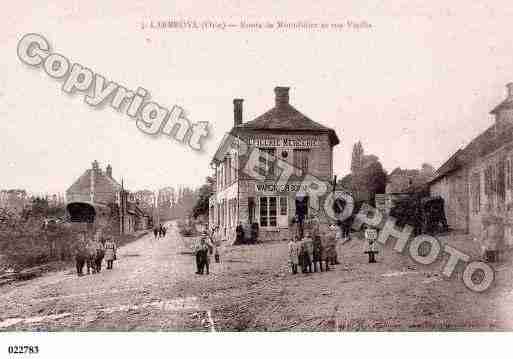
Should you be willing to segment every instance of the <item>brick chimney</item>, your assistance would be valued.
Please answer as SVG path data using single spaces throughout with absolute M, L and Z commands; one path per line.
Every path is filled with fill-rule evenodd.
M 275 87 L 274 91 L 275 93 L 275 106 L 278 108 L 289 104 L 289 87 Z
M 507 93 L 508 99 L 512 99 L 513 101 L 513 82 L 511 83 L 509 83 L 506 85 L 507 89 Z
M 243 99 L 235 99 L 233 100 L 234 108 L 234 126 L 237 126 L 242 124 L 243 122 Z
M 92 167 L 93 171 L 98 172 L 99 172 L 100 168 L 99 169 L 99 164 L 97 160 L 94 160 L 92 163 Z
M 96 160 L 92 162 L 92 169 L 90 177 L 90 202 L 95 202 L 96 179 L 96 177 L 100 170 L 99 171 L 99 167 L 98 160 L 97 162 Z
M 110 178 L 112 178 L 112 168 L 110 164 L 108 166 L 107 164 L 106 171 L 106 175 Z

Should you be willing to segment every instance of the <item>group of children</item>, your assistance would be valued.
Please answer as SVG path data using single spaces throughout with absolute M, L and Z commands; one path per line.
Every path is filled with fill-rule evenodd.
M 308 273 L 317 272 L 318 265 L 321 272 L 323 271 L 323 261 L 325 264 L 325 270 L 329 271 L 330 265 L 339 264 L 337 250 L 337 242 L 343 242 L 343 245 L 350 240 L 349 233 L 345 239 L 342 239 L 339 231 L 336 225 L 330 225 L 328 233 L 325 233 L 323 242 L 320 233 L 316 234 L 312 237 L 310 232 L 306 231 L 304 237 L 297 236 L 289 241 L 289 264 L 293 274 L 297 274 L 300 266 L 302 273 Z M 363 226 L 363 233 L 366 244 L 364 253 L 368 255 L 368 259 L 369 263 L 376 263 L 377 245 L 378 233 L 377 229 L 367 226 Z
M 324 243 L 319 233 L 312 237 L 310 232 L 306 230 L 304 237 L 297 236 L 289 241 L 289 262 L 293 274 L 298 274 L 298 268 L 300 265 L 302 273 L 308 273 L 317 272 L 317 267 L 322 273 L 323 269 L 323 263 L 324 261 L 326 271 L 330 271 L 329 266 L 332 265 L 338 264 L 335 233 L 332 231 L 325 237 Z

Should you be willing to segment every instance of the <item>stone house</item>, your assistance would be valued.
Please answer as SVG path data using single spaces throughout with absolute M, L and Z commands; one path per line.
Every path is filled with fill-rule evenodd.
M 145 214 L 137 205 L 133 197 L 128 191 L 124 190 L 121 184 L 115 180 L 112 174 L 112 168 L 109 164 L 104 172 L 100 167 L 98 162 L 94 161 L 91 168 L 86 170 L 66 191 L 66 200 L 69 213 L 70 204 L 73 203 L 75 208 L 80 208 L 75 204 L 80 204 L 84 207 L 99 208 L 109 208 L 110 215 L 108 220 L 114 234 L 125 233 L 131 233 L 137 230 L 144 229 L 144 224 L 148 220 L 144 218 Z
M 304 175 L 309 174 L 323 181 L 331 181 L 333 177 L 333 147 L 338 144 L 339 140 L 334 130 L 313 121 L 293 107 L 289 102 L 289 87 L 275 87 L 275 107 L 251 121 L 243 122 L 242 99 L 234 99 L 234 125 L 229 134 L 221 143 L 211 163 L 216 181 L 215 191 L 209 202 L 209 226 L 219 226 L 221 239 L 233 240 L 235 236 L 235 229 L 238 224 L 246 225 L 258 223 L 260 240 L 289 238 L 292 218 L 300 211 L 304 214 L 308 214 L 310 196 L 302 181 Z M 245 166 L 247 158 L 241 153 L 240 148 L 227 146 L 226 142 L 230 139 L 236 138 L 244 143 L 257 153 L 258 159 L 267 168 L 261 177 L 249 174 Z M 276 164 L 278 159 L 293 166 L 293 171 L 286 185 L 276 185 L 276 181 L 282 172 Z
M 483 217 L 491 215 L 498 216 L 506 220 L 505 236 L 507 245 L 513 245 L 513 224 L 510 220 L 513 214 L 513 172 L 512 168 L 513 156 L 513 83 L 507 85 L 507 98 L 491 111 L 495 119 L 493 124 L 475 138 L 464 148 L 457 151 L 436 171 L 434 176 L 429 183 L 430 195 L 438 195 L 445 199 L 446 216 L 450 228 L 463 231 L 470 234 L 476 238 L 481 238 L 483 228 L 482 221 Z

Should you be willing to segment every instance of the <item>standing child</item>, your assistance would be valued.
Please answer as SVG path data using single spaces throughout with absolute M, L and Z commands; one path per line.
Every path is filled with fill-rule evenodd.
M 116 252 L 117 250 L 116 245 L 112 238 L 113 237 L 108 237 L 106 242 L 105 245 L 105 257 L 107 264 L 107 269 L 109 270 L 113 269 L 113 261 L 116 260 Z
M 305 268 L 304 257 L 305 253 L 304 252 L 304 248 L 302 239 L 298 234 L 296 237 L 296 243 L 298 247 L 299 253 L 298 261 L 300 266 L 301 266 L 302 273 L 305 273 Z
M 292 237 L 288 245 L 289 249 L 289 262 L 291 266 L 291 269 L 293 274 L 297 274 L 299 261 L 300 250 L 300 246 L 297 237 L 293 238 Z
M 376 242 L 378 237 L 378 233 L 376 229 L 368 226 L 365 226 L 364 233 L 365 240 L 367 241 L 367 249 L 364 253 L 368 254 L 369 259 L 369 263 L 376 263 L 375 256 L 378 252 L 376 246 Z

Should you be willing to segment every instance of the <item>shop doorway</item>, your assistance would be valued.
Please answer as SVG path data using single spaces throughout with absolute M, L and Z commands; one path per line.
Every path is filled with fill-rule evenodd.
M 303 222 L 305 218 L 308 214 L 309 197 L 307 196 L 296 196 L 295 202 L 296 208 L 295 214 L 300 223 L 304 223 Z
M 255 199 L 254 197 L 248 197 L 248 216 L 249 224 L 255 223 L 255 210 L 256 206 Z
M 303 227 L 304 221 L 308 213 L 309 197 L 307 196 L 303 196 L 297 195 L 295 200 L 296 210 L 295 214 L 297 222 L 299 236 L 302 237 L 303 235 Z
M 284 196 L 280 196 L 282 197 L 279 197 L 279 205 L 278 222 L 278 226 L 281 228 L 288 228 L 289 226 L 289 214 L 288 197 Z

